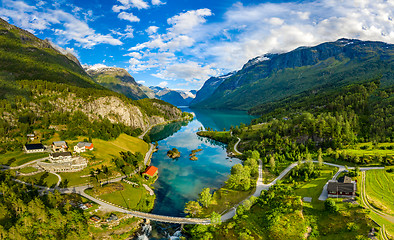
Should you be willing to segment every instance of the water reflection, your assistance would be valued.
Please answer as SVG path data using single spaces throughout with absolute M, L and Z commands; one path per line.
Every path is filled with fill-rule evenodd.
M 186 202 L 192 200 L 196 200 L 199 194 L 204 187 L 208 187 L 212 189 L 219 189 L 227 179 L 232 166 L 241 161 L 235 158 L 228 159 L 225 145 L 216 141 L 205 138 L 199 137 L 196 133 L 201 126 L 217 129 L 228 128 L 232 125 L 238 125 L 239 123 L 252 118 L 244 112 L 235 112 L 232 116 L 228 110 L 221 113 L 218 111 L 207 111 L 199 112 L 188 109 L 181 109 L 184 110 L 195 112 L 196 118 L 188 124 L 182 123 L 174 123 L 169 126 L 161 126 L 152 130 L 150 136 L 152 141 L 163 139 L 158 141 L 158 151 L 152 155 L 152 165 L 159 167 L 159 177 L 157 181 L 153 186 L 157 196 L 153 213 L 174 216 L 184 216 L 183 210 Z M 180 151 L 181 157 L 175 160 L 171 159 L 167 157 L 167 151 L 175 147 Z M 192 161 L 189 156 L 192 150 L 201 149 L 203 150 L 196 153 L 197 161 Z M 204 119 L 206 126 L 199 119 Z

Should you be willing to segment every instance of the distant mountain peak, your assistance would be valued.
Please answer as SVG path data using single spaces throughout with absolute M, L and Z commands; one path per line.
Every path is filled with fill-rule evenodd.
M 107 66 L 103 64 L 87 65 L 86 64 L 82 66 L 86 72 L 99 84 L 108 88 L 112 90 L 123 94 L 130 98 L 135 100 L 144 98 L 148 97 L 141 88 L 141 85 L 137 83 L 133 77 L 129 74 L 127 70 L 122 68 L 116 67 Z
M 342 38 L 332 42 L 325 42 L 312 47 L 304 46 L 285 53 L 265 54 L 249 60 L 242 69 L 226 77 L 213 77 L 208 79 L 197 93 L 196 97 L 191 106 L 195 107 L 237 109 L 245 110 L 259 104 L 279 99 L 311 89 L 329 85 L 334 86 L 374 78 L 382 75 L 382 82 L 388 84 L 393 81 L 393 73 L 394 45 L 377 41 L 364 41 L 356 39 Z

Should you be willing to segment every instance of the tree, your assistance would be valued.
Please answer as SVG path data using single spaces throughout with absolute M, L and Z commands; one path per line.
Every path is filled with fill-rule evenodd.
M 211 218 L 211 224 L 215 226 L 216 225 L 220 225 L 221 223 L 221 216 L 218 212 L 217 214 L 214 210 L 214 212 L 212 212 L 211 216 L 210 220 Z
M 334 200 L 330 198 L 328 199 L 324 202 L 325 210 L 331 212 L 331 213 L 335 213 L 338 212 L 339 208 L 336 204 Z
M 184 212 L 190 216 L 195 216 L 201 213 L 202 209 L 201 205 L 196 201 L 190 201 L 186 203 L 185 206 Z
M 323 165 L 322 152 L 321 148 L 319 148 L 318 153 L 318 166 L 320 169 Z
M 276 166 L 275 161 L 275 159 L 273 155 L 271 155 L 269 162 L 272 173 L 274 171 Z
M 198 200 L 206 209 L 208 207 L 212 200 L 212 194 L 210 192 L 210 188 L 204 188 L 200 194 L 200 196 Z

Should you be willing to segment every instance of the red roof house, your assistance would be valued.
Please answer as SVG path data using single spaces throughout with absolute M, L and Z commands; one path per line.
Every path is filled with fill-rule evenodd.
M 151 177 L 155 177 L 153 176 L 157 175 L 158 171 L 158 168 L 154 166 L 150 166 L 141 174 L 144 176 Z

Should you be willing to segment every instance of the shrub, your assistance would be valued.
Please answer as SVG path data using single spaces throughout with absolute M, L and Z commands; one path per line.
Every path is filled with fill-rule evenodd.
M 336 204 L 334 200 L 332 199 L 328 199 L 324 202 L 325 210 L 331 212 L 331 213 L 335 213 L 338 212 L 339 208 Z

